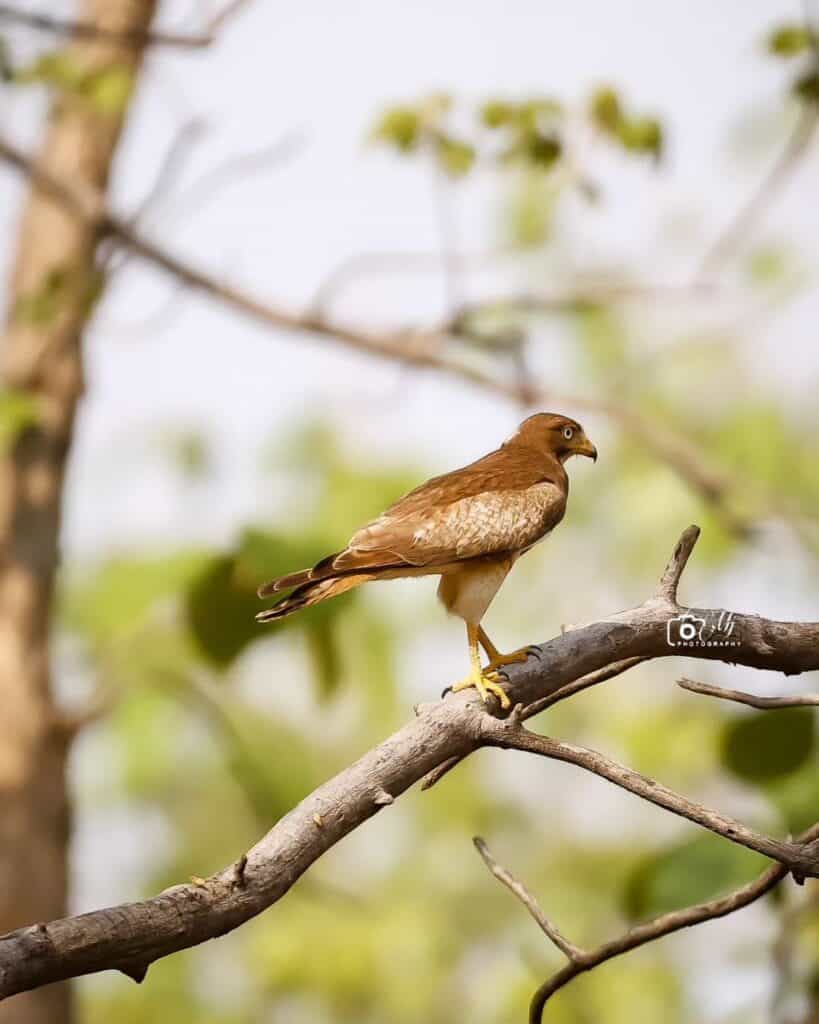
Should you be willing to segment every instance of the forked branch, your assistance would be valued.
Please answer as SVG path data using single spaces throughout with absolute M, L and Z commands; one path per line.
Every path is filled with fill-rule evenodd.
M 536 991 L 530 1004 L 529 1024 L 540 1024 L 547 1002 L 576 977 L 614 958 L 680 930 L 729 915 L 756 901 L 779 885 L 788 876 L 788 869 L 781 864 L 773 864 L 751 882 L 722 897 L 689 906 L 683 909 L 659 915 L 628 930 L 617 938 L 588 951 L 576 946 L 564 937 L 542 911 L 537 901 L 522 884 L 492 857 L 483 840 L 476 839 L 475 844 L 492 874 L 516 895 L 552 941 L 566 956 L 568 963 L 549 977 Z M 815 825 L 800 837 L 799 843 L 808 844 L 819 837 L 819 825 Z M 561 943 L 556 942 L 552 933 L 560 935 Z M 540 923 L 547 922 L 549 931 Z
M 683 609 L 654 593 L 643 605 L 567 632 L 537 646 L 525 664 L 510 666 L 507 689 L 518 711 L 506 722 L 493 718 L 468 690 L 419 707 L 415 719 L 305 798 L 248 851 L 222 871 L 193 885 L 178 885 L 153 898 L 25 928 L 0 937 L 0 999 L 59 980 L 114 968 L 140 980 L 154 960 L 228 932 L 275 903 L 321 855 L 439 766 L 486 746 L 514 747 L 579 765 L 662 807 L 777 860 L 782 869 L 800 876 L 819 876 L 819 844 L 802 845 L 766 837 L 717 812 L 704 808 L 595 752 L 528 732 L 522 725 L 523 709 L 557 692 L 570 683 L 622 661 L 680 655 L 795 673 L 819 669 L 819 622 L 780 622 L 718 609 L 688 609 L 706 622 L 732 621 L 732 646 L 695 646 L 682 651 L 670 641 L 669 625 Z M 677 582 L 698 534 L 694 527 L 685 532 L 663 577 L 666 594 Z

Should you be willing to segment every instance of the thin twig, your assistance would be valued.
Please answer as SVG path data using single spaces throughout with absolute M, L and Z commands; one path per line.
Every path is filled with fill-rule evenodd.
M 23 25 L 36 30 L 82 39 L 99 39 L 119 43 L 128 43 L 139 46 L 154 45 L 177 47 L 185 49 L 202 49 L 211 46 L 216 40 L 223 26 L 251 1 L 249 0 L 232 0 L 208 20 L 203 31 L 193 34 L 156 29 L 145 32 L 135 32 L 119 31 L 86 21 L 67 19 L 39 12 L 33 12 L 19 9 L 9 4 L 0 4 L 0 20 Z
M 495 860 L 483 839 L 477 836 L 473 838 L 473 843 L 491 873 L 516 896 L 527 909 L 542 931 L 557 948 L 572 962 L 581 962 L 585 956 L 584 951 L 568 940 L 543 912 L 537 901 L 523 884 Z
M 819 695 L 763 696 L 758 696 L 747 692 L 729 689 L 707 684 L 684 677 L 677 680 L 677 685 L 688 691 L 743 704 L 754 708 L 766 710 L 773 709 L 812 706 L 819 706 Z
M 184 261 L 109 211 L 100 195 L 77 191 L 71 182 L 62 181 L 7 140 L 0 138 L 0 158 L 50 193 L 77 216 L 98 224 L 100 231 L 192 289 L 271 327 L 324 337 L 363 353 L 418 368 L 430 368 L 517 403 L 534 400 L 542 406 L 556 404 L 604 414 L 656 457 L 670 466 L 711 506 L 726 528 L 738 535 L 748 535 L 750 524 L 727 509 L 725 501 L 737 482 L 710 464 L 703 453 L 688 438 L 632 409 L 611 400 L 589 398 L 540 388 L 530 393 L 518 383 L 506 382 L 470 364 L 443 357 L 440 342 L 447 337 L 452 326 L 448 323 L 413 332 L 401 331 L 371 332 L 304 313 L 292 312 L 272 305 Z
M 591 687 L 616 677 L 633 667 L 644 662 L 649 659 L 641 657 L 634 657 L 615 662 L 601 669 L 591 672 L 568 684 L 551 694 L 531 704 L 524 708 L 522 718 L 527 719 L 534 716 L 551 707 L 555 704 Z
M 774 864 L 749 883 L 722 897 L 657 916 L 630 929 L 619 937 L 585 953 L 580 961 L 571 962 L 548 978 L 538 989 L 530 1001 L 529 1024 L 540 1024 L 546 1004 L 552 997 L 580 974 L 591 970 L 612 959 L 678 931 L 727 916 L 755 902 L 778 886 L 787 877 L 788 871 L 782 864 Z M 819 836 L 819 826 L 814 825 L 799 841 L 807 843 Z
M 819 870 L 819 851 L 810 851 L 807 862 L 803 860 L 803 851 L 792 842 L 777 840 L 759 833 L 727 815 L 699 804 L 648 777 L 614 761 L 600 752 L 534 733 L 522 727 L 489 717 L 483 732 L 484 742 L 488 745 L 534 753 L 547 758 L 561 761 L 580 767 L 653 804 L 686 819 L 735 843 L 774 859 L 800 874 L 806 865 L 809 873 Z
M 738 252 L 797 167 L 807 151 L 819 122 L 819 105 L 815 102 L 804 102 L 801 108 L 795 125 L 784 148 L 747 202 L 737 213 L 706 252 L 694 277 L 694 283 L 701 283 L 717 271 L 724 263 Z

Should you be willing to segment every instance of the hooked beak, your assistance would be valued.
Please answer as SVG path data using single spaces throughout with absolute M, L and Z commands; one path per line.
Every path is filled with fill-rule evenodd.
M 597 461 L 597 448 L 588 439 L 584 439 L 583 443 L 575 449 L 575 454 L 586 456 L 590 458 L 595 462 Z

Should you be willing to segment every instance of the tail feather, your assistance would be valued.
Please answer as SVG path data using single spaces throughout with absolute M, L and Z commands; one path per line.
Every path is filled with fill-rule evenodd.
M 256 619 L 260 622 L 276 621 L 300 610 L 341 594 L 370 580 L 374 576 L 367 574 L 359 574 L 307 582 L 302 584 L 272 607 L 257 614 Z
M 259 587 L 257 593 L 260 598 L 267 597 L 284 590 L 327 578 L 333 574 L 332 566 L 339 553 L 337 552 L 319 561 L 313 568 L 292 573 L 269 581 Z

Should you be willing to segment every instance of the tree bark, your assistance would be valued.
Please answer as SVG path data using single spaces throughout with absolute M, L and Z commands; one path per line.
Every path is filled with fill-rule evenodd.
M 0 801 L 0 933 L 67 912 L 67 849 L 70 817 L 65 782 L 67 746 L 50 688 L 49 627 L 58 549 L 61 498 L 76 409 L 83 387 L 81 336 L 100 286 L 94 263 L 99 230 L 72 215 L 52 197 L 32 183 L 23 215 L 9 292 L 9 306 L 0 373 L 4 390 L 25 408 L 26 421 L 0 454 Z M 53 100 L 40 158 L 43 164 L 81 187 L 104 191 L 143 53 L 139 46 L 103 39 L 72 44 L 63 57 L 79 76 L 77 89 L 62 89 Z M 0 1006 L 0 1024 L 66 1024 L 72 1018 L 71 993 L 65 983 L 20 996 Z M 83 0 L 82 18 L 109 29 L 140 32 L 149 28 L 156 0 Z

